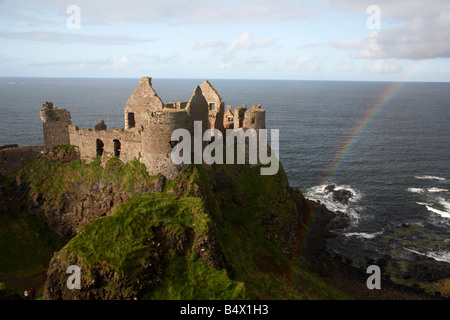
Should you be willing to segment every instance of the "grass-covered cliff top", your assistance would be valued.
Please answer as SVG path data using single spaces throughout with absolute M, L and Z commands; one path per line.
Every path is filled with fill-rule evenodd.
M 70 240 L 57 254 L 50 265 L 49 272 L 53 288 L 64 288 L 66 278 L 65 267 L 74 263 L 79 264 L 86 281 L 106 292 L 106 297 L 130 298 L 140 289 L 142 299 L 342 299 L 347 297 L 336 289 L 327 285 L 321 278 L 308 270 L 307 262 L 292 249 L 301 245 L 301 240 L 295 233 L 301 220 L 298 215 L 304 197 L 289 191 L 287 178 L 281 166 L 278 174 L 271 176 L 261 176 L 259 166 L 233 165 L 214 166 L 210 171 L 199 165 L 191 167 L 175 179 L 166 183 L 163 192 L 134 195 L 126 202 L 114 207 L 111 215 L 98 218 L 84 226 L 79 234 Z M 140 162 L 134 161 L 124 164 L 114 157 L 103 168 L 98 160 L 88 164 L 77 161 L 62 163 L 39 159 L 29 164 L 8 178 L 19 180 L 30 186 L 30 192 L 41 195 L 47 202 L 58 203 L 65 192 L 78 190 L 82 186 L 88 190 L 111 183 L 119 190 L 151 189 L 158 177 L 149 176 Z M 156 278 L 158 283 L 148 286 L 142 283 Z M 109 280 L 100 283 L 98 277 Z
M 135 190 L 139 188 L 153 188 L 155 182 L 160 176 L 150 176 L 147 172 L 144 165 L 137 160 L 130 161 L 124 164 L 119 158 L 115 157 L 110 159 L 103 168 L 99 157 L 94 161 L 88 164 L 78 160 L 62 163 L 55 161 L 49 161 L 41 157 L 27 164 L 19 170 L 8 177 L 9 181 L 13 179 L 27 184 L 31 187 L 30 191 L 36 194 L 40 194 L 47 199 L 59 200 L 63 194 L 81 188 L 89 190 L 96 186 L 102 187 L 111 184 L 115 189 L 127 192 Z M 74 152 L 72 148 L 65 146 L 60 146 L 59 148 L 68 153 Z

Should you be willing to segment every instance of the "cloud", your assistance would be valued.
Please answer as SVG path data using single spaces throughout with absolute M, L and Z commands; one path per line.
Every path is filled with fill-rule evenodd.
M 15 40 L 42 41 L 40 42 L 55 42 L 61 44 L 71 44 L 78 43 L 97 44 L 101 45 L 108 44 L 123 45 L 144 42 L 150 42 L 158 40 L 156 39 L 140 39 L 126 36 L 106 35 L 89 35 L 71 32 L 44 32 L 33 31 L 29 32 L 0 32 L 0 39 Z
M 379 60 L 372 61 L 374 62 L 369 66 L 363 67 L 362 71 L 364 72 L 373 73 L 400 73 L 403 71 L 403 67 L 399 64 L 393 61 L 389 60 L 379 59 Z
M 221 48 L 227 45 L 223 42 L 217 39 L 207 39 L 209 40 L 199 41 L 197 42 L 194 47 L 195 49 L 214 48 Z
M 295 71 L 301 71 L 311 73 L 313 73 L 321 70 L 321 65 L 318 57 L 314 54 L 309 54 L 311 55 L 297 57 L 292 65 L 292 69 Z
M 350 61 L 344 61 L 338 64 L 336 68 L 337 71 L 342 72 L 350 72 L 354 70 L 354 64 L 352 60 L 348 60 Z
M 414 60 L 423 60 L 437 58 L 450 58 L 450 24 L 445 26 L 428 22 L 420 18 L 414 18 L 408 25 L 385 30 L 371 32 L 369 36 L 365 38 L 339 42 L 330 42 L 330 46 L 339 49 L 356 51 L 356 58 L 378 59 L 385 58 L 392 58 Z
M 420 17 L 433 16 L 442 12 L 448 12 L 450 4 L 449 4 L 448 0 L 429 0 L 425 1 L 421 0 L 398 0 L 394 1 L 390 0 L 379 0 L 375 1 L 371 0 L 355 0 L 351 1 L 347 0 L 326 0 L 327 5 L 326 6 L 331 9 L 349 12 L 353 12 L 366 14 L 366 9 L 371 5 L 376 5 L 380 8 L 381 14 L 381 19 L 391 22 L 394 21 L 402 21 L 406 22 L 411 20 L 411 17 Z M 367 18 L 370 15 L 366 15 Z
M 424 60 L 436 58 L 450 58 L 450 2 L 438 0 L 424 1 L 388 1 L 380 0 L 376 3 L 380 7 L 382 29 L 370 32 L 367 37 L 342 41 L 330 42 L 330 46 L 339 49 L 356 51 L 356 58 L 377 59 L 393 59 Z M 361 11 L 370 2 L 362 3 L 337 1 L 330 4 L 332 8 L 350 11 Z M 382 26 L 395 25 L 387 28 Z
M 218 1 L 212 2 L 208 0 L 170 0 L 129 0 L 125 3 L 121 0 L 78 0 L 73 3 L 80 7 L 82 18 L 94 23 L 108 23 L 125 22 L 150 23 L 159 22 L 170 24 L 214 24 L 219 23 L 224 24 L 266 22 L 293 20 L 309 16 L 318 10 L 317 6 L 304 6 L 304 1 L 281 0 L 277 1 L 265 0 L 242 0 Z M 24 12 L 32 12 L 35 8 L 52 9 L 57 10 L 61 15 L 65 15 L 65 9 L 71 2 L 60 2 L 52 0 L 4 0 L 2 6 L 16 8 L 16 16 Z M 21 3 L 17 7 L 16 3 Z
M 143 59 L 141 62 L 143 63 L 148 62 L 152 62 L 150 63 L 157 64 L 172 65 L 176 63 L 176 62 L 180 60 L 180 58 L 178 54 L 175 54 L 171 55 L 152 55 L 151 57 Z
M 227 70 L 231 68 L 232 64 L 233 63 L 219 63 L 217 67 L 220 70 Z
M 261 64 L 265 64 L 269 62 L 269 61 L 265 59 L 258 56 L 259 57 L 252 57 L 246 60 L 245 63 L 248 64 L 252 65 Z
M 223 56 L 222 58 L 225 63 L 231 62 L 235 57 L 238 52 L 244 50 L 251 50 L 268 46 L 274 42 L 273 38 L 265 37 L 267 38 L 254 39 L 252 35 L 247 32 L 243 32 L 238 38 L 233 40 L 228 44 L 220 40 L 216 39 L 210 39 L 202 41 L 198 41 L 193 48 L 200 49 L 204 49 L 213 48 L 216 53 L 223 52 Z
M 39 67 L 64 66 L 68 67 L 81 66 L 91 65 L 93 66 L 108 65 L 112 65 L 113 61 L 109 58 L 107 59 L 83 60 L 82 59 L 68 60 L 63 60 L 51 61 L 35 63 L 29 63 L 28 66 Z
M 246 32 L 241 34 L 238 39 L 233 40 L 228 47 L 226 51 L 225 58 L 224 56 L 225 61 L 229 61 L 233 60 L 237 52 L 241 50 L 248 49 L 253 49 L 267 46 L 274 42 L 272 38 L 253 39 L 250 33 Z
M 117 70 L 126 68 L 130 65 L 131 61 L 127 55 L 125 54 L 118 59 L 115 59 L 113 62 L 113 66 L 114 70 Z
M 324 42 L 322 43 L 315 43 L 302 45 L 298 46 L 298 49 L 309 49 L 313 48 L 322 47 L 328 46 L 328 43 Z

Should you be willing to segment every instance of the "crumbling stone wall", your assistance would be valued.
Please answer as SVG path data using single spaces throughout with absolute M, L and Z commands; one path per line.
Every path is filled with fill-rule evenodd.
M 163 109 L 163 102 L 154 90 L 151 85 L 151 77 L 141 77 L 139 83 L 139 84 L 128 100 L 125 107 L 125 130 L 140 130 L 142 125 L 141 120 L 141 111 L 146 110 L 155 111 Z M 134 120 L 132 124 L 131 121 L 130 113 L 132 113 Z
M 227 107 L 226 111 L 224 115 L 223 123 L 224 129 L 233 129 L 234 127 L 234 114 L 231 105 L 227 105 Z
M 243 127 L 245 112 L 247 111 L 246 106 L 245 104 L 234 109 L 233 114 L 234 114 L 233 118 L 234 122 L 234 129 L 236 130 Z
M 70 144 L 73 145 L 78 146 L 81 157 L 81 159 L 90 162 L 96 158 L 98 154 L 98 140 L 102 143 L 102 150 L 101 155 L 102 163 L 106 163 L 107 160 L 117 155 L 124 163 L 135 159 L 139 159 L 141 151 L 141 131 L 125 131 L 121 128 L 115 128 L 111 130 L 96 130 L 84 128 L 80 129 L 74 125 L 69 125 L 69 132 Z M 118 143 L 120 144 L 118 149 Z
M 261 109 L 261 105 L 253 105 L 252 109 L 247 109 L 244 114 L 243 125 L 243 129 L 254 129 L 256 130 L 261 129 L 265 129 L 265 110 Z
M 163 109 L 169 109 L 182 110 L 187 108 L 188 102 L 189 101 L 183 101 L 181 102 L 169 102 L 165 104 Z
M 197 86 L 192 95 L 188 103 L 186 108 L 189 112 L 190 118 L 190 132 L 194 132 L 194 121 L 202 121 L 202 132 L 204 132 L 211 127 L 209 127 L 209 116 L 208 105 L 207 101 L 203 95 L 201 90 L 199 86 Z
M 221 96 L 219 94 L 209 81 L 205 80 L 200 86 L 201 91 L 207 102 L 208 106 L 209 124 L 209 128 L 214 129 L 219 129 L 224 135 L 224 126 L 223 122 L 224 118 L 224 103 Z
M 5 176 L 19 169 L 26 163 L 33 160 L 47 149 L 43 146 L 33 146 L 19 147 L 16 145 L 9 145 L 0 147 L 0 174 Z
M 233 114 L 234 126 L 234 130 L 241 129 L 254 129 L 256 130 L 261 129 L 265 129 L 265 110 L 261 109 L 261 105 L 255 105 L 251 109 L 247 109 L 246 105 L 243 105 L 235 109 Z
M 49 150 L 58 145 L 67 145 L 69 142 L 68 127 L 71 123 L 71 119 L 70 112 L 65 109 L 59 109 L 53 106 L 53 103 L 45 101 L 42 108 L 40 112 L 40 116 L 43 123 L 44 143 L 45 147 Z

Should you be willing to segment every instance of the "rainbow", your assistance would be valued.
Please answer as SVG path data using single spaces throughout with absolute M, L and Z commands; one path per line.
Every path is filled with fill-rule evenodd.
M 366 112 L 355 127 L 353 129 L 346 140 L 341 146 L 334 158 L 329 168 L 326 172 L 322 184 L 326 184 L 330 183 L 332 178 L 339 168 L 343 161 L 357 143 L 368 129 L 374 123 L 376 118 L 389 103 L 404 86 L 407 82 L 395 82 L 380 96 Z
M 405 80 L 404 81 L 396 82 L 391 85 L 376 101 L 366 112 L 352 131 L 348 138 L 342 145 L 336 154 L 333 161 L 324 176 L 323 184 L 327 184 L 330 183 L 332 178 L 339 168 L 339 167 L 343 161 L 367 130 L 374 122 L 376 118 L 388 104 L 396 95 L 408 82 Z M 439 46 L 434 50 L 429 52 L 429 54 L 422 61 L 441 56 L 446 50 L 450 50 L 450 44 L 447 42 L 443 42 L 441 46 Z M 404 76 L 404 80 L 409 78 L 413 70 L 412 69 Z
M 324 178 L 321 184 L 326 185 L 330 184 L 335 174 L 338 170 L 343 161 L 351 152 L 354 147 L 364 135 L 375 121 L 377 117 L 389 104 L 408 82 L 409 81 L 403 81 L 395 82 L 387 88 L 365 113 L 358 123 L 341 146 L 335 156 L 328 169 L 324 174 Z M 430 52 L 429 57 L 425 58 L 424 60 L 430 59 L 438 56 L 450 48 L 450 44 L 445 43 L 434 52 Z M 314 212 L 311 220 L 306 227 L 306 232 L 303 239 L 302 254 L 307 244 L 307 240 L 311 230 L 310 225 L 316 218 L 317 212 Z M 295 285 L 301 280 L 301 274 L 300 272 L 296 274 Z M 300 270 L 303 263 L 302 259 L 299 259 L 297 265 L 297 270 Z M 407 80 L 413 71 L 412 69 L 403 77 Z
M 386 107 L 389 103 L 405 85 L 407 82 L 401 81 L 403 82 L 396 82 L 389 86 L 381 95 L 370 107 L 365 113 L 358 123 L 353 129 L 349 136 L 341 146 L 335 156 L 328 170 L 326 171 L 322 185 L 329 185 L 333 177 L 348 154 L 350 154 L 353 148 L 364 135 L 375 121 L 377 117 Z M 307 230 L 303 239 L 303 244 L 302 253 L 307 245 L 307 240 L 310 233 L 310 225 L 316 218 L 317 212 L 314 212 L 310 222 L 307 226 Z M 299 272 L 296 277 L 296 284 L 300 280 L 301 276 Z M 300 258 L 297 267 L 300 270 L 301 260 Z

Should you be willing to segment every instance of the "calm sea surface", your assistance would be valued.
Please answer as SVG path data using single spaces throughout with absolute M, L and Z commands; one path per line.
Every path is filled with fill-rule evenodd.
M 450 83 L 408 83 L 401 85 L 364 127 L 366 113 L 398 84 L 387 82 L 279 81 L 263 80 L 210 80 L 228 106 L 261 104 L 266 111 L 266 124 L 268 129 L 280 129 L 280 158 L 291 185 L 299 187 L 307 197 L 324 202 L 330 209 L 344 211 L 351 216 L 351 226 L 330 243 L 330 250 L 347 256 L 356 261 L 387 254 L 407 258 L 416 255 L 424 255 L 450 264 Z M 15 143 L 22 145 L 43 145 L 42 128 L 39 111 L 45 100 L 53 102 L 55 106 L 67 108 L 71 112 L 72 122 L 80 127 L 93 127 L 101 117 L 110 128 L 124 126 L 123 106 L 138 84 L 138 79 L 65 79 L 43 78 L 0 78 L 0 145 Z M 153 87 L 164 102 L 188 100 L 194 89 L 203 80 L 153 79 Z M 351 190 L 354 195 L 348 205 L 335 204 L 323 190 L 328 183 Z M 336 169 L 327 177 L 338 154 L 343 155 Z M 350 148 L 345 149 L 347 141 L 354 141 Z

